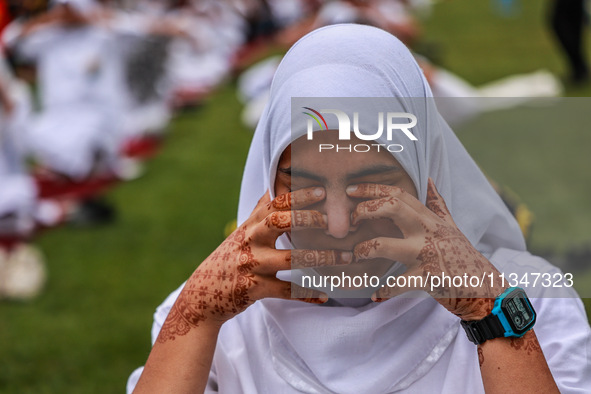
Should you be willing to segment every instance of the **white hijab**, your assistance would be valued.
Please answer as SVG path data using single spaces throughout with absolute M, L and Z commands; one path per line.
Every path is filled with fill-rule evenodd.
M 295 301 L 268 299 L 258 302 L 238 318 L 242 332 L 256 335 L 263 321 L 268 339 L 257 344 L 257 351 L 269 354 L 267 365 L 255 366 L 262 371 L 272 369 L 292 388 L 305 391 L 350 393 L 363 392 L 390 392 L 406 388 L 426 374 L 439 359 L 457 334 L 459 320 L 429 297 L 425 298 L 395 298 L 379 304 L 370 303 L 359 307 L 310 305 Z M 293 46 L 281 63 L 274 78 L 270 99 L 256 130 L 247 161 L 242 184 L 238 220 L 240 224 L 248 217 L 259 199 L 273 184 L 280 155 L 290 142 L 291 97 L 433 97 L 419 66 L 406 47 L 392 35 L 373 27 L 348 24 L 328 26 L 310 33 Z M 420 201 L 425 202 L 428 177 L 432 177 L 460 229 L 478 250 L 488 256 L 501 247 L 525 251 L 525 244 L 517 223 L 447 124 L 431 107 L 428 101 L 415 100 L 410 112 L 428 114 L 426 124 L 413 130 L 419 141 L 413 145 L 405 145 L 404 155 L 395 156 L 414 182 Z M 277 247 L 288 248 L 288 243 L 279 239 Z

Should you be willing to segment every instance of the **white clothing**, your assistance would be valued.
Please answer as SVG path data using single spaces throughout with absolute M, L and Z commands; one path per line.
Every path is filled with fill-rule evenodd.
M 307 8 L 304 0 L 268 0 L 268 4 L 275 24 L 280 28 L 289 26 L 299 21 L 307 16 Z
M 82 179 L 88 175 L 93 167 L 96 155 L 100 152 L 107 163 L 113 164 L 120 142 L 120 129 L 124 99 L 121 62 L 120 55 L 115 49 L 112 33 L 104 29 L 92 26 L 76 28 L 64 28 L 57 26 L 50 26 L 37 31 L 16 42 L 18 53 L 37 62 L 42 110 L 32 124 L 27 140 L 27 144 L 34 155 L 50 168 L 76 179 Z
M 323 4 L 317 15 L 315 22 L 315 26 L 321 26 L 344 23 L 352 23 L 357 22 L 360 17 L 360 14 L 357 8 L 353 5 L 345 1 L 337 0 L 329 1 Z
M 302 365 L 308 360 L 302 360 L 293 349 L 285 350 L 285 355 L 273 359 L 269 366 L 269 354 L 260 351 L 270 346 L 287 346 L 278 328 L 274 326 L 262 309 L 261 302 L 257 302 L 246 311 L 223 325 L 223 339 L 218 342 L 207 393 L 331 393 L 328 389 L 319 384 L 316 377 L 306 377 Z M 535 331 L 561 393 L 589 393 L 591 338 L 583 304 L 573 292 L 572 298 L 559 298 L 553 299 L 535 298 L 531 299 L 538 316 Z M 438 362 L 416 381 L 412 381 L 413 375 L 401 380 L 395 368 L 385 371 L 394 381 L 400 379 L 398 386 L 384 391 L 374 391 L 369 388 L 370 380 L 362 376 L 357 377 L 363 387 L 349 390 L 345 387 L 332 391 L 342 393 L 379 392 L 416 393 L 484 393 L 478 363 L 476 348 L 467 338 L 465 333 L 457 323 L 440 344 L 433 349 L 432 354 L 440 357 Z M 508 264 L 507 256 L 514 255 L 511 264 L 522 268 L 533 261 L 539 267 L 544 267 L 551 273 L 560 272 L 539 257 L 535 260 L 507 249 L 501 249 L 492 258 L 493 262 L 501 260 Z M 156 341 L 159 331 L 184 284 L 164 301 L 155 312 L 152 330 L 152 344 Z M 359 308 L 337 307 L 348 311 L 347 324 L 359 324 L 362 328 L 367 326 L 364 322 L 372 312 L 372 307 Z M 343 341 L 334 346 L 343 346 L 346 352 L 356 348 L 359 353 L 367 352 L 368 341 L 375 341 L 374 337 L 364 338 L 362 334 L 360 345 L 356 347 Z M 130 377 L 127 384 L 127 394 L 132 392 L 142 372 L 140 367 Z M 403 311 L 393 306 L 384 308 L 383 313 L 400 313 L 402 318 L 413 313 L 411 309 Z M 304 325 L 307 333 L 314 333 L 319 327 L 309 320 Z M 387 327 L 383 327 L 385 339 L 402 333 L 390 332 Z M 429 303 L 429 308 L 440 308 L 434 301 Z M 355 373 L 349 369 L 343 368 L 343 374 Z M 299 302 L 293 301 L 294 306 L 304 308 Z M 566 333 L 564 337 L 556 336 L 557 332 Z M 340 360 L 339 355 L 335 354 L 333 359 Z M 328 327 L 336 331 L 337 327 Z
M 173 90 L 192 90 L 199 91 L 213 89 L 230 73 L 232 57 L 244 41 L 244 22 L 232 8 L 226 3 L 214 1 L 202 1 L 170 14 L 178 28 L 182 30 L 190 37 L 174 38 L 171 44 L 167 66 L 170 82 Z
M 33 214 L 36 201 L 37 189 L 32 179 L 25 171 L 23 164 L 25 151 L 23 145 L 22 136 L 26 133 L 31 110 L 29 90 L 23 83 L 13 78 L 4 63 L 4 59 L 0 59 L 0 80 L 6 92 L 13 104 L 13 111 L 9 116 L 4 110 L 0 108 L 0 217 L 9 214 L 15 215 L 15 219 L 8 222 L 0 220 L 0 234 L 27 234 L 33 227 Z

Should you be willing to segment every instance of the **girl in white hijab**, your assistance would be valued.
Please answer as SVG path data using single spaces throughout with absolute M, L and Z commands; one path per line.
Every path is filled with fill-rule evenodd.
M 327 299 L 324 294 L 277 279 L 276 273 L 302 261 L 301 254 L 292 248 L 284 233 L 296 227 L 331 229 L 331 207 L 322 202 L 331 198 L 331 187 L 311 187 L 280 195 L 277 181 L 284 177 L 290 144 L 305 131 L 290 132 L 291 97 L 432 97 L 428 85 L 409 51 L 394 37 L 379 29 L 356 25 L 336 25 L 317 30 L 304 37 L 287 53 L 275 76 L 268 105 L 257 128 L 247 162 L 241 192 L 238 229 L 196 270 L 192 277 L 157 309 L 152 334 L 155 343 L 145 368 L 134 371 L 128 382 L 128 392 L 138 384 L 136 392 L 189 391 L 263 393 L 307 392 L 312 393 L 463 392 L 559 392 L 581 393 L 591 387 L 591 336 L 584 309 L 575 292 L 568 290 L 565 298 L 545 299 L 543 289 L 532 302 L 538 315 L 536 329 L 521 339 L 498 338 L 475 347 L 460 328 L 459 314 L 465 320 L 477 320 L 490 313 L 492 300 L 481 297 L 465 298 L 400 297 L 393 291 L 380 291 L 373 299 L 394 297 L 382 303 L 360 300 Z M 471 254 L 482 273 L 537 272 L 560 273 L 554 266 L 525 252 L 525 244 L 515 221 L 443 119 L 432 112 L 425 100 L 412 101 L 408 112 L 423 114 L 424 125 L 413 130 L 419 140 L 394 157 L 404 170 L 406 194 L 396 187 L 358 186 L 356 190 L 347 189 L 348 196 L 378 198 L 358 204 L 351 212 L 353 217 L 367 215 L 371 202 L 395 202 L 410 215 L 406 218 L 390 211 L 405 237 L 383 242 L 396 248 L 355 248 L 355 258 L 385 257 L 405 263 L 412 272 L 427 270 L 425 248 L 413 240 L 426 240 L 425 231 L 443 228 L 456 236 L 455 246 Z M 342 264 L 351 261 L 350 252 L 316 252 L 312 265 Z M 307 206 L 322 207 L 323 212 L 306 210 Z M 415 227 L 409 217 L 424 225 Z

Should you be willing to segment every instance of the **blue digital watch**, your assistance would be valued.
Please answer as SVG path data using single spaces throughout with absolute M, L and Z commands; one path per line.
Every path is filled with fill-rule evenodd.
M 461 325 L 465 330 L 470 341 L 478 345 L 483 343 L 487 340 L 502 337 L 521 337 L 529 330 L 533 327 L 536 319 L 536 313 L 524 290 L 518 287 L 511 287 L 506 290 L 496 298 L 491 314 L 480 320 L 472 321 L 461 321 Z

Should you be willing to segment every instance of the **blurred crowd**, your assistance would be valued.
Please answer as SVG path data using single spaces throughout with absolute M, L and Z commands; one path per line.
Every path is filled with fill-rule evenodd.
M 168 124 L 176 111 L 196 107 L 222 83 L 232 77 L 238 77 L 238 94 L 244 105 L 243 121 L 248 127 L 254 128 L 265 105 L 274 71 L 281 58 L 267 54 L 285 50 L 306 33 L 328 24 L 353 22 L 375 25 L 395 35 L 411 48 L 420 47 L 422 31 L 419 20 L 430 13 L 432 0 L 17 0 L 0 0 L 1 55 L 0 66 L 0 298 L 27 299 L 39 293 L 45 279 L 45 266 L 42 255 L 31 243 L 38 232 L 64 224 L 87 225 L 112 221 L 116 212 L 103 196 L 111 187 L 140 176 L 143 162 L 157 153 Z M 510 96 L 521 97 L 558 95 L 562 89 L 556 78 L 543 70 L 478 87 L 431 63 L 426 55 L 416 55 L 435 96 L 461 98 Z M 493 100 L 482 106 L 472 101 L 442 107 L 449 122 L 459 122 L 484 111 L 504 105 Z
M 1 53 L 0 68 L 0 298 L 25 299 L 37 295 L 47 275 L 42 255 L 31 243 L 38 232 L 67 223 L 82 226 L 108 222 L 114 219 L 115 209 L 102 197 L 111 187 L 141 175 L 142 162 L 157 152 L 167 125 L 176 109 L 197 105 L 232 72 L 234 57 L 248 38 L 248 21 L 245 15 L 254 4 L 219 1 L 179 1 L 18 0 L 0 2 Z

